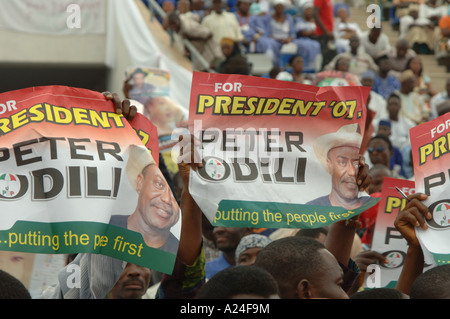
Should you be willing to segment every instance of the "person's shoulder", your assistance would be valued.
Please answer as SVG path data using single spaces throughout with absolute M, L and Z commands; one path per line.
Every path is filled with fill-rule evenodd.
M 216 13 L 213 12 L 209 13 L 210 14 L 204 16 L 201 21 L 201 24 L 208 23 L 206 22 L 213 21 L 215 18 L 215 14 Z
M 366 204 L 367 203 L 373 199 L 374 199 L 374 197 L 368 196 L 361 196 L 360 199 L 362 204 Z
M 306 205 L 328 205 L 330 204 L 329 199 L 329 195 L 326 195 L 319 197 L 306 203 Z
M 207 265 L 211 266 L 217 264 L 219 264 L 223 258 L 221 253 L 219 256 L 213 259 L 207 261 L 206 264 Z
M 109 224 L 122 227 L 127 227 L 127 220 L 129 216 L 130 215 L 112 215 L 110 219 Z
M 416 126 L 416 123 L 410 119 L 404 116 L 399 116 L 399 121 L 400 121 L 404 122 L 407 126 L 411 128 Z

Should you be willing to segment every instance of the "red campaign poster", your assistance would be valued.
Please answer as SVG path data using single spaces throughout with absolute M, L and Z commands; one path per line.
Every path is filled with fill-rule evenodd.
M 199 142 L 203 168 L 191 172 L 190 192 L 204 213 L 214 225 L 242 227 L 295 228 L 311 228 L 320 227 L 349 218 L 374 205 L 376 201 L 366 194 L 359 193 L 356 182 L 359 154 L 367 109 L 365 103 L 370 89 L 359 86 L 337 87 L 318 87 L 283 81 L 248 76 L 216 74 L 195 72 L 193 76 L 190 104 L 189 129 Z
M 407 196 L 415 193 L 415 182 L 410 180 L 400 179 L 385 177 L 383 181 L 383 185 L 381 193 L 381 197 L 376 215 L 372 216 L 375 222 L 372 242 L 370 249 L 384 255 L 389 262 L 385 264 L 379 263 L 380 268 L 379 277 L 380 281 L 378 286 L 385 287 L 394 288 L 397 282 L 403 266 L 407 250 L 407 242 L 397 230 L 394 225 L 395 220 L 399 212 L 405 208 L 406 204 L 406 200 L 395 187 L 399 189 Z M 365 284 L 369 281 L 367 273 Z M 430 265 L 426 265 L 428 268 Z
M 450 263 L 450 179 L 449 160 L 448 155 L 450 151 L 450 112 L 430 121 L 422 124 L 415 127 L 410 130 L 411 143 L 416 187 L 416 191 L 427 194 L 428 198 L 424 203 L 428 206 L 433 218 L 427 222 L 428 226 L 427 230 L 416 228 L 417 235 L 424 251 L 427 262 L 430 263 L 434 262 L 439 265 Z
M 147 119 L 139 113 L 131 124 L 121 115 L 116 114 L 112 102 L 107 100 L 101 93 L 82 89 L 60 86 L 45 86 L 0 93 L 0 250 L 48 254 L 87 253 L 102 254 L 171 274 L 178 246 L 180 222 L 180 209 L 158 167 L 159 153 L 156 127 Z M 169 207 L 154 209 L 145 204 L 145 195 L 152 191 L 148 181 L 152 178 L 160 178 L 160 193 L 152 192 L 160 198 L 162 192 L 172 199 Z M 144 216 L 151 213 L 158 221 L 158 234 L 146 232 L 136 220 L 136 216 Z

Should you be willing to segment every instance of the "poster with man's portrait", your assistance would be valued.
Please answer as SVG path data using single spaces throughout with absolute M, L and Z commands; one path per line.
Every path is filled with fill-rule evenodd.
M 107 100 L 103 94 L 83 89 L 61 86 L 43 86 L 13 91 L 0 94 L 0 100 L 5 107 L 0 115 L 0 233 L 0 250 L 5 251 L 41 254 L 61 254 L 84 253 L 101 254 L 171 274 L 177 253 L 181 220 L 180 210 L 167 182 L 159 169 L 159 151 L 155 126 L 141 114 L 137 114 L 131 124 L 123 115 L 116 114 L 113 103 Z
M 316 228 L 351 218 L 377 202 L 360 190 L 356 179 L 359 169 L 359 152 L 365 127 L 366 108 L 365 103 L 369 89 L 358 86 L 334 87 L 319 87 L 284 81 L 237 75 L 211 74 L 196 72 L 193 78 L 190 105 L 189 129 L 199 143 L 199 159 L 203 164 L 202 168 L 190 173 L 190 191 L 199 206 L 213 225 L 242 227 L 293 228 Z

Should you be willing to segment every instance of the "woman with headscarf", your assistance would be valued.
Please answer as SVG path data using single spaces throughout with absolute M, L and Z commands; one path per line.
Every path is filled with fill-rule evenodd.
M 243 236 L 237 247 L 235 252 L 236 260 L 236 265 L 253 265 L 259 252 L 271 242 L 273 241 L 266 236 L 258 234 L 252 234 Z

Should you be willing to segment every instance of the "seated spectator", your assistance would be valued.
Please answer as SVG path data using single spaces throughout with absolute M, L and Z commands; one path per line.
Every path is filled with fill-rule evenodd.
M 234 42 L 239 43 L 243 40 L 243 36 L 236 17 L 234 13 L 228 12 L 224 9 L 226 0 L 212 0 L 212 9 L 211 13 L 205 16 L 202 20 L 201 24 L 212 32 L 214 40 L 219 44 L 223 37 L 231 38 Z
M 377 193 L 381 194 L 383 182 L 385 177 L 392 177 L 392 170 L 387 166 L 383 164 L 375 164 L 370 168 L 369 173 L 371 176 L 371 182 L 368 187 L 368 194 L 372 195 Z
M 392 71 L 394 71 L 393 75 L 399 77 L 401 73 L 405 70 L 407 61 L 412 57 L 416 55 L 415 51 L 410 48 L 409 42 L 405 39 L 400 39 L 396 42 L 396 46 L 390 49 L 389 51 L 385 52 L 388 57 L 391 61 Z
M 303 11 L 303 15 L 296 18 L 294 22 L 296 35 L 296 39 L 292 41 L 298 46 L 298 50 L 297 54 L 302 56 L 307 62 L 306 68 L 310 69 L 321 70 L 321 63 L 322 53 L 320 44 L 314 37 L 316 26 L 313 15 L 313 7 L 311 3 L 310 5 L 306 5 Z
M 289 54 L 296 54 L 298 50 L 297 46 L 293 41 L 296 37 L 293 17 L 285 13 L 284 10 L 289 4 L 289 0 L 275 0 L 272 2 L 273 8 L 271 13 L 262 17 L 263 21 L 261 21 L 265 27 L 264 30 L 264 34 L 260 36 L 270 40 L 265 40 L 267 47 L 263 48 L 268 55 L 272 58 L 273 64 L 281 67 L 285 67 L 280 60 L 281 52 L 289 47 Z
M 352 35 L 350 38 L 350 51 L 348 52 L 341 53 L 334 57 L 329 64 L 325 66 L 324 70 L 330 70 L 335 69 L 336 61 L 342 57 L 348 58 L 349 62 L 349 72 L 355 75 L 359 78 L 365 71 L 372 70 L 378 73 L 378 67 L 373 60 L 372 57 L 365 53 L 363 49 L 360 45 L 359 37 L 356 35 Z
M 437 115 L 438 117 L 445 114 L 450 112 L 450 100 L 448 100 L 441 103 L 437 106 Z
M 408 15 L 411 9 L 418 9 L 420 4 L 424 2 L 423 0 L 393 0 L 392 4 L 395 9 L 395 17 L 399 19 L 404 16 Z
M 391 121 L 387 120 L 381 120 L 378 125 L 378 130 L 375 135 L 383 135 L 389 138 L 392 144 L 393 155 L 392 154 L 389 168 L 397 172 L 402 178 L 406 178 L 407 176 L 404 170 L 404 166 L 405 164 L 403 160 L 403 154 L 401 150 L 396 146 L 392 143 L 391 134 Z M 409 136 L 409 131 L 404 133 Z
M 412 7 L 409 12 L 409 14 L 404 16 L 400 18 L 400 24 L 399 28 L 400 34 L 400 38 L 406 39 L 409 43 L 411 48 L 418 54 L 429 54 L 434 51 L 435 43 L 435 33 L 434 29 L 435 27 L 432 21 L 431 21 L 426 18 L 419 16 L 419 7 Z
M 177 4 L 177 12 L 179 16 L 187 17 L 190 19 L 194 20 L 199 23 L 201 22 L 201 17 L 198 13 L 194 13 L 191 9 L 192 6 L 190 1 L 188 0 L 179 0 Z
M 379 131 L 382 129 L 381 126 L 384 125 L 385 129 L 389 128 L 388 132 L 383 133 L 386 135 L 389 133 L 390 140 L 395 147 L 401 150 L 410 145 L 409 130 L 415 126 L 416 124 L 401 113 L 402 103 L 400 96 L 394 93 L 388 97 L 386 107 L 388 116 L 385 120 L 386 122 L 380 122 L 376 130 Z
M 173 12 L 166 17 L 164 24 L 165 29 L 174 31 L 174 38 L 175 42 L 181 51 L 186 55 L 189 54 L 184 45 L 183 39 L 188 39 L 203 57 L 209 65 L 209 67 L 214 68 L 221 61 L 225 59 L 219 44 L 213 38 L 210 30 L 199 23 L 195 14 L 177 14 Z M 205 67 L 195 60 L 195 57 L 189 56 L 198 69 L 204 71 Z M 185 0 L 180 0 L 181 2 Z
M 415 73 L 411 70 L 405 70 L 401 75 L 399 79 L 401 86 L 400 90 L 395 93 L 400 96 L 402 103 L 402 107 L 400 113 L 405 117 L 413 121 L 416 125 L 425 122 L 429 120 L 430 116 L 430 111 L 428 107 L 422 100 L 418 92 L 414 91 L 416 80 Z
M 450 100 L 450 78 L 447 78 L 446 83 L 446 87 L 444 91 L 438 93 L 434 96 L 432 97 L 430 101 L 430 105 L 431 119 L 433 119 L 437 117 L 438 116 L 437 111 L 437 106 L 443 102 Z
M 393 61 L 385 54 L 384 54 L 377 58 L 376 62 L 379 67 L 379 71 L 375 77 L 372 89 L 373 91 L 378 93 L 385 99 L 387 99 L 389 95 L 393 93 L 397 90 L 400 90 L 401 85 L 397 77 L 391 73 Z
M 382 28 L 380 24 L 380 27 L 374 27 L 367 31 L 362 32 L 360 39 L 361 45 L 364 49 L 367 54 L 369 54 L 375 61 L 383 52 L 388 52 L 391 48 L 390 42 L 388 36 L 382 32 Z
M 176 1 L 174 0 L 158 0 L 157 2 L 166 15 L 171 14 L 169 13 L 175 12 L 176 8 Z M 164 19 L 158 14 L 157 13 L 156 17 L 158 21 L 162 24 L 163 24 Z
M 238 4 L 236 3 L 239 1 L 235 0 L 227 0 L 226 3 L 226 10 L 229 12 L 234 13 L 238 10 L 237 8 Z
M 421 99 L 424 104 L 428 104 L 431 98 L 432 97 L 437 94 L 437 93 L 432 84 L 430 78 L 427 74 L 423 72 L 423 64 L 421 58 L 418 56 L 410 58 L 407 63 L 405 70 L 412 70 L 415 76 L 415 85 L 414 90 L 420 94 Z
M 333 67 L 334 70 L 342 72 L 349 72 L 350 68 L 350 58 L 349 58 L 346 56 L 341 56 L 337 58 L 334 66 Z
M 312 75 L 307 73 L 303 73 L 304 65 L 304 60 L 302 56 L 300 55 L 294 55 L 289 61 L 289 66 L 290 66 L 289 70 L 292 74 L 292 81 L 299 83 L 306 84 L 312 84 L 313 80 L 313 76 Z
M 225 74 L 234 74 L 249 75 L 251 71 L 251 68 L 246 58 L 241 54 L 240 49 L 238 44 L 234 42 L 231 38 L 223 38 L 220 44 L 225 59 L 217 68 L 217 72 Z
M 427 1 L 419 5 L 419 17 L 427 19 L 432 22 L 433 26 L 437 26 L 441 17 L 447 14 L 447 5 L 443 4 L 442 1 L 439 5 L 437 0 L 427 0 Z
M 370 98 L 367 103 L 370 110 L 374 111 L 376 113 L 372 119 L 372 123 L 376 126 L 379 121 L 383 118 L 387 118 L 386 103 L 385 98 L 378 93 L 373 90 L 374 85 L 376 77 L 376 73 L 371 70 L 364 72 L 361 76 L 361 84 L 364 86 L 370 87 L 372 88 L 369 94 Z
M 254 15 L 250 14 L 250 6 L 253 0 L 238 0 L 236 4 L 236 9 L 235 14 L 239 24 L 241 32 L 243 36 L 242 44 L 245 48 L 245 53 L 251 52 L 255 52 L 255 39 L 254 41 L 255 30 L 251 27 L 253 23 L 250 21 L 256 18 Z
M 199 19 L 199 22 L 201 22 L 204 16 L 205 16 L 210 13 L 209 12 L 210 9 L 205 6 L 205 4 L 204 0 L 191 0 L 191 9 L 192 13 L 198 15 Z
M 273 79 L 276 79 L 279 73 L 283 71 L 279 66 L 273 66 L 269 72 L 266 77 Z
M 334 32 L 335 43 L 337 48 L 337 52 L 341 53 L 350 51 L 350 38 L 355 34 L 359 39 L 362 35 L 362 32 L 358 24 L 359 23 L 351 22 L 349 21 L 350 11 L 348 5 L 343 3 L 339 3 L 334 5 L 335 16 L 333 32 Z
M 388 136 L 382 135 L 375 135 L 370 141 L 368 147 L 369 160 L 373 166 L 379 164 L 383 165 L 391 169 L 393 179 L 394 178 L 400 178 L 400 169 L 395 167 L 397 166 L 391 167 L 391 160 L 394 153 L 392 144 Z
M 447 55 L 450 51 L 450 16 L 448 12 L 447 14 L 443 16 L 439 19 L 437 37 L 437 44 L 436 53 L 442 55 Z

